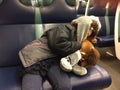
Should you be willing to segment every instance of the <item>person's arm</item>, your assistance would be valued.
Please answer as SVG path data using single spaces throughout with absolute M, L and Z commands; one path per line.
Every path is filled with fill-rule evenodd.
M 47 35 L 48 39 L 48 45 L 49 47 L 53 52 L 54 53 L 60 56 L 66 56 L 80 49 L 81 47 L 80 43 L 76 41 L 72 41 L 70 40 L 71 36 L 70 33 L 74 32 L 71 30 L 70 30 L 64 26 L 59 26 L 55 28 L 53 29 L 55 30 L 52 30 L 48 31 Z

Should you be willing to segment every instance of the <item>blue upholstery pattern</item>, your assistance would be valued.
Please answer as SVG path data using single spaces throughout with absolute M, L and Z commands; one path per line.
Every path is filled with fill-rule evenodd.
M 18 68 L 20 67 L 14 66 L 12 67 L 0 67 L 0 90 L 21 90 L 21 79 L 20 81 L 19 77 L 17 73 L 18 73 Z
M 103 89 L 107 87 L 111 84 L 111 80 L 109 75 L 101 66 L 97 65 L 94 67 L 92 67 L 88 68 L 88 74 L 85 76 L 75 76 L 74 74 L 70 74 L 71 79 L 71 83 L 73 86 L 73 90 L 98 90 Z M 6 67 L 0 68 L 0 90 L 21 90 L 21 80 L 20 80 L 18 75 L 17 75 L 19 68 L 19 66 L 14 66 L 12 67 Z M 46 90 L 52 90 L 52 88 L 49 82 L 45 79 L 43 85 L 43 86 L 45 89 Z
M 16 65 L 21 63 L 18 60 L 18 51 L 25 45 L 29 42 L 33 40 L 34 38 L 35 40 L 35 37 L 34 26 L 30 24 L 31 25 L 0 25 L 0 66 L 11 66 Z
M 35 23 L 35 11 L 33 7 L 31 6 L 28 7 L 26 4 L 26 6 L 23 4 L 18 0 L 14 0 L 10 1 L 11 0 L 5 0 L 2 3 L 1 7 L 0 5 L 0 13 L 1 11 L 0 18 L 0 24 L 24 24 L 28 23 L 26 24 L 31 24 Z M 54 0 L 52 4 L 53 5 L 44 6 L 46 7 L 42 6 L 40 9 L 41 14 L 42 18 L 42 22 L 45 23 L 55 23 L 59 22 L 60 23 L 69 22 L 73 19 L 76 18 L 75 8 L 73 6 L 67 5 L 67 6 L 66 8 L 66 3 L 68 3 L 64 0 Z M 57 3 L 59 4 L 56 4 Z
M 113 16 L 108 16 L 109 23 L 105 22 L 105 16 L 100 16 L 99 18 L 101 22 L 102 26 L 97 38 L 98 42 L 97 41 L 96 46 L 101 47 L 114 46 L 114 23 L 115 17 Z M 107 28 L 107 27 L 109 27 L 108 31 Z M 106 25 L 106 23 L 107 23 L 107 24 Z M 108 24 L 110 25 L 107 25 Z
M 0 44 L 0 63 L 0 90 L 20 90 L 21 86 L 21 83 L 19 79 L 20 79 L 18 74 L 19 68 L 21 64 L 19 61 L 20 61 L 18 57 L 18 51 L 25 45 L 31 41 L 35 39 L 34 30 L 34 25 L 1 25 L 0 28 L 0 33 L 2 33 L 2 36 L 0 40 L 1 41 Z M 73 87 L 73 90 L 79 90 L 81 87 L 81 90 L 93 90 L 100 89 L 108 87 L 111 83 L 111 78 L 108 72 L 101 67 L 102 66 L 97 65 L 96 66 L 88 68 L 88 73 L 87 75 L 82 77 L 73 75 L 74 74 L 70 74 L 71 79 L 71 83 Z M 43 85 L 45 89 L 46 90 L 51 90 L 51 86 L 48 82 L 46 79 Z M 54 24 L 45 24 L 45 28 L 47 29 L 53 27 L 54 25 Z M 10 81 L 6 81 L 6 79 Z M 10 88 L 8 87 L 11 86 Z M 11 81 L 11 83 L 9 82 Z
M 19 0 L 3 0 L 2 4 L 0 6 L 0 90 L 21 90 L 21 81 L 19 77 L 19 73 L 18 73 L 20 66 L 21 68 L 21 63 L 19 59 L 18 54 L 19 50 L 25 46 L 26 44 L 35 39 L 35 11 L 33 7 L 22 4 Z M 49 28 L 53 27 L 59 23 L 70 23 L 71 20 L 77 17 L 76 13 L 75 6 L 67 4 L 66 0 L 53 0 L 52 4 L 47 6 L 42 6 L 40 9 L 42 17 L 42 21 L 44 24 L 43 26 L 45 30 L 49 29 Z M 94 90 L 107 88 L 111 83 L 111 79 L 110 75 L 105 69 L 98 65 L 91 67 L 88 68 L 88 73 L 87 75 L 82 77 L 78 76 L 73 75 L 75 74 L 70 74 L 71 81 L 72 87 L 73 85 L 73 90 Z M 45 81 L 43 81 L 43 86 L 45 89 L 46 90 L 52 90 L 51 86 L 45 78 Z

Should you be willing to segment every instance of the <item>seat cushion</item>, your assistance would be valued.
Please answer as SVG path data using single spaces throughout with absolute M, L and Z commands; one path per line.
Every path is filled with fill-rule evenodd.
M 100 90 L 109 86 L 110 86 L 111 82 L 111 78 L 108 72 L 100 66 L 98 65 L 94 66 L 88 68 L 88 74 L 85 76 L 80 76 L 82 77 L 78 76 L 76 77 L 73 75 L 71 75 L 71 82 L 73 86 L 73 90 Z
M 19 78 L 19 74 L 18 76 L 17 72 L 19 68 L 20 67 L 15 67 L 17 66 L 13 67 L 0 67 L 0 90 L 21 90 L 21 82 Z
M 71 79 L 71 83 L 73 87 L 73 90 L 93 90 L 102 89 L 108 87 L 111 83 L 111 78 L 108 72 L 100 66 L 98 65 L 90 67 L 88 69 L 88 74 L 84 76 L 77 76 L 71 73 L 72 74 L 69 74 Z M 0 67 L 0 90 L 21 90 L 21 81 L 18 74 L 19 68 L 19 66 L 16 66 L 12 67 Z M 43 88 L 44 86 L 45 90 L 52 90 L 50 83 L 46 80 L 43 83 Z
M 113 46 L 114 44 L 114 35 L 110 35 L 108 36 L 98 36 L 97 39 L 97 43 L 95 45 L 98 47 L 107 47 L 105 46 L 109 47 L 107 46 Z

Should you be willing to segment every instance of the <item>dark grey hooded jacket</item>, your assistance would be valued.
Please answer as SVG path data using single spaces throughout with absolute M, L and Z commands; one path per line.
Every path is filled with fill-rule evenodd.
M 32 41 L 32 42 L 27 45 L 22 49 L 19 52 L 19 56 L 22 63 L 24 67 L 27 67 L 32 65 L 42 60 L 49 59 L 47 58 L 59 57 L 63 57 L 68 55 L 74 52 L 79 49 L 80 49 L 81 46 L 79 42 L 76 41 L 76 32 L 72 26 L 70 25 L 59 25 L 59 26 L 52 28 L 45 32 L 40 39 Z
M 67 25 L 60 25 L 50 29 L 44 33 L 42 37 L 41 38 L 30 43 L 23 48 L 19 53 L 20 59 L 24 67 L 27 67 L 32 65 L 42 60 L 44 60 L 50 58 L 57 57 L 61 57 L 61 58 L 68 55 L 73 53 L 81 48 L 80 42 L 82 42 L 85 38 L 87 34 L 89 29 L 92 22 L 92 20 L 96 20 L 98 23 L 99 27 L 101 27 L 101 26 L 100 22 L 98 18 L 93 16 L 82 16 L 78 18 L 71 21 L 77 24 L 77 30 L 69 24 Z

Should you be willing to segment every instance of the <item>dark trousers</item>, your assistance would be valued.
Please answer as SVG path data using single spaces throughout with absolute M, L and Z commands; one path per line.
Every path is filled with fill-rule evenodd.
M 61 70 L 59 66 L 57 65 L 53 65 L 55 66 L 51 66 L 51 67 L 47 73 L 47 77 L 49 80 L 52 86 L 53 90 L 72 90 L 72 85 L 71 87 L 70 79 L 67 73 Z M 22 90 L 44 90 L 42 86 L 42 79 L 43 79 L 40 75 L 30 74 L 26 74 L 23 76 L 22 83 Z

